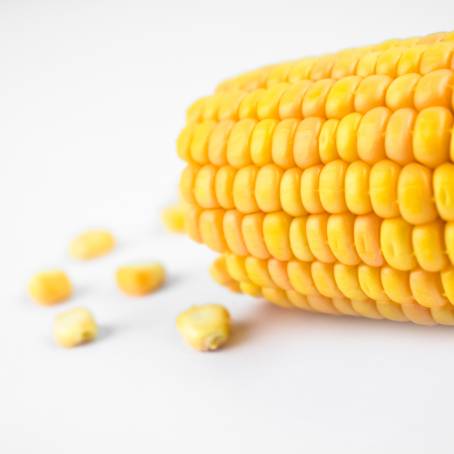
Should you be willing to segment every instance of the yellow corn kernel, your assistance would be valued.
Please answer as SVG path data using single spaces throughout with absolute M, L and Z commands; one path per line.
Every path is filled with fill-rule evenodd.
M 223 166 L 218 169 L 215 176 L 215 197 L 220 206 L 225 209 L 229 209 L 234 208 L 233 189 L 236 174 L 236 170 L 230 166 Z M 194 199 L 193 203 L 195 203 L 195 199 L 191 193 L 190 198 Z
M 337 80 L 354 74 L 359 60 L 361 56 L 365 54 L 365 51 L 361 49 L 349 49 L 339 53 L 332 68 L 331 73 L 331 77 Z
M 322 123 L 323 124 L 320 131 L 318 143 L 319 147 L 319 152 L 320 160 L 325 164 L 339 158 L 336 146 L 336 133 L 339 122 L 339 120 L 335 119 L 330 119 Z
M 422 54 L 426 49 L 428 47 L 425 45 L 416 45 L 416 46 L 405 49 L 402 54 L 399 63 L 397 67 L 397 74 L 400 75 L 419 72 L 419 65 Z
M 359 301 L 368 299 L 366 294 L 362 290 L 359 283 L 357 271 L 356 267 L 338 263 L 334 265 L 334 273 L 335 279 L 339 289 L 346 297 L 350 299 Z
M 361 113 L 366 113 L 376 107 L 383 106 L 385 105 L 385 101 L 386 91 L 392 80 L 388 75 L 371 75 L 364 78 L 359 84 L 356 90 L 354 102 L 355 111 Z
M 150 263 L 152 264 L 131 265 L 127 265 L 119 267 L 116 272 L 116 281 L 118 288 L 126 294 L 132 296 L 143 296 L 151 293 L 163 285 L 166 275 L 164 267 L 158 263 Z
M 225 285 L 230 284 L 233 280 L 227 270 L 226 261 L 226 257 L 223 255 L 214 260 L 210 267 L 209 271 L 211 276 L 213 280 L 221 285 Z
M 398 202 L 401 215 L 408 222 L 415 225 L 435 221 L 437 214 L 433 201 L 432 186 L 432 172 L 424 166 L 417 163 L 411 163 L 402 168 L 399 176 L 398 189 Z
M 321 57 L 315 61 L 310 73 L 310 79 L 315 80 L 325 79 L 330 77 L 331 71 L 335 61 L 335 57 L 332 55 L 327 55 Z
M 254 257 L 248 256 L 245 260 L 245 266 L 248 277 L 248 279 L 256 285 L 263 288 L 271 288 L 276 285 L 273 280 L 272 280 L 268 271 L 268 266 L 267 261 L 261 260 Z
M 329 92 L 335 81 L 331 79 L 321 78 L 321 80 L 318 80 L 310 86 L 304 97 L 302 104 L 302 112 L 304 118 L 314 117 L 325 118 L 325 110 L 326 100 Z
M 444 237 L 447 253 L 450 260 L 453 265 L 454 263 L 454 222 L 451 221 L 446 223 L 445 228 L 445 232 Z
M 280 192 L 281 180 L 284 172 L 281 167 L 274 164 L 269 164 L 259 169 L 256 177 L 255 186 L 255 199 L 260 210 L 264 212 L 271 212 L 281 210 L 281 203 Z
M 449 268 L 442 272 L 441 273 L 441 280 L 444 293 L 444 294 L 451 304 L 454 305 L 454 270 L 453 268 Z
M 281 167 L 286 169 L 294 167 L 293 150 L 294 137 L 296 129 L 299 123 L 299 121 L 295 119 L 286 119 L 279 122 L 273 132 L 272 145 L 272 161 Z
M 190 238 L 197 242 L 202 242 L 200 234 L 199 222 L 200 216 L 202 210 L 199 207 L 190 205 L 185 213 L 185 228 L 186 232 Z
M 195 184 L 195 180 L 198 173 L 199 167 L 195 165 L 188 165 L 184 170 L 181 175 L 179 185 L 180 193 L 183 200 L 189 204 L 195 204 L 196 202 L 194 197 L 193 190 Z
M 443 107 L 430 107 L 421 111 L 418 115 L 415 122 L 413 138 L 413 151 L 415 159 L 421 163 L 430 167 L 435 167 L 442 164 L 448 160 L 449 154 L 449 148 L 450 134 L 453 123 L 453 114 L 447 109 Z
M 308 262 L 314 260 L 314 257 L 310 249 L 306 232 L 307 217 L 299 217 L 293 219 L 290 225 L 289 234 L 290 246 L 294 256 L 298 259 L 304 261 Z
M 440 277 L 438 273 L 431 273 L 421 270 L 415 270 L 410 273 L 410 287 L 415 300 L 421 305 L 429 308 L 443 306 L 449 302 L 443 295 L 444 293 Z
M 215 209 L 211 210 L 205 210 L 200 213 L 199 222 L 199 230 L 202 241 L 210 248 L 218 252 L 222 252 L 226 251 L 227 247 L 225 240 L 223 229 L 223 224 L 224 210 L 220 209 Z
M 435 324 L 434 320 L 429 309 L 414 302 L 406 303 L 406 304 L 402 305 L 402 309 L 404 313 L 408 318 L 410 320 L 414 323 L 422 325 L 431 326 Z
M 327 236 L 329 248 L 338 261 L 347 265 L 355 265 L 359 264 L 360 260 L 354 247 L 352 247 L 354 240 L 354 235 L 353 233 L 355 217 L 349 213 L 342 214 L 336 214 L 329 217 L 327 224 Z
M 263 288 L 262 291 L 263 297 L 270 302 L 281 307 L 288 308 L 292 308 L 293 306 L 287 298 L 285 291 L 277 288 Z
M 361 77 L 357 76 L 347 76 L 335 82 L 327 96 L 326 105 L 326 114 L 327 118 L 335 118 L 340 119 L 354 111 L 354 95 L 357 87 L 361 80 Z
M 302 173 L 300 169 L 296 168 L 286 170 L 281 179 L 280 183 L 279 196 L 283 211 L 284 211 L 290 215 L 295 217 L 307 214 L 307 212 L 304 207 L 300 196 L 301 186 L 301 177 Z
M 205 208 L 214 208 L 218 207 L 218 202 L 216 196 L 215 185 L 216 171 L 216 167 L 210 164 L 211 165 L 206 165 L 200 168 L 195 178 L 193 192 L 194 198 L 196 202 L 200 207 Z
M 244 216 L 242 224 L 242 232 L 244 241 L 247 249 L 252 256 L 261 259 L 266 259 L 270 257 L 270 254 L 265 243 L 263 233 L 264 213 L 255 213 Z
M 282 212 L 277 212 L 268 214 L 265 216 L 263 224 L 263 235 L 266 246 L 271 255 L 277 259 L 285 261 L 290 260 L 293 256 L 290 246 L 289 237 L 289 233 L 291 218 L 286 214 Z
M 390 110 L 385 107 L 376 107 L 376 108 L 369 110 L 362 118 L 359 124 L 357 134 L 357 150 L 359 158 L 368 163 L 371 164 L 375 163 L 385 158 L 385 151 L 384 142 L 386 126 L 389 118 L 391 114 Z
M 388 267 L 381 268 L 381 281 L 385 292 L 388 298 L 392 301 L 401 304 L 411 303 L 413 301 L 413 297 L 409 282 L 409 272 L 401 271 Z
M 287 266 L 287 269 L 289 280 L 293 288 L 301 294 L 304 295 L 317 295 L 318 291 L 315 285 L 312 277 L 311 264 L 297 261 L 290 261 Z
M 227 145 L 229 136 L 233 127 L 235 123 L 231 120 L 225 120 L 218 123 L 214 128 L 210 136 L 208 144 L 208 156 L 210 163 L 218 166 L 222 166 L 227 164 Z
M 206 121 L 208 122 L 199 123 L 194 126 L 190 148 L 190 155 L 192 160 L 197 163 L 203 165 L 208 163 L 208 144 L 210 136 L 215 125 L 214 121 Z
M 334 298 L 331 302 L 335 309 L 340 313 L 344 315 L 347 315 L 357 317 L 358 313 L 354 310 L 352 306 L 351 301 L 345 298 Z
M 329 215 L 325 214 L 314 215 L 316 214 L 308 216 L 306 223 L 306 230 L 307 240 L 311 251 L 314 257 L 319 260 L 326 263 L 334 263 L 335 258 L 328 244 L 327 227 Z
M 324 210 L 322 205 L 321 205 L 319 193 L 319 184 L 320 174 L 323 167 L 320 165 L 316 166 L 310 167 L 304 170 L 301 177 L 301 188 L 300 186 L 301 193 L 300 193 L 302 202 L 305 209 L 308 213 L 322 213 Z
M 333 301 L 338 299 L 342 297 L 331 298 L 319 295 L 309 295 L 307 298 L 308 304 L 316 311 L 322 313 L 333 315 L 339 315 L 338 309 L 334 306 Z
M 274 259 L 270 259 L 267 264 L 269 273 L 273 281 L 278 288 L 285 290 L 294 290 L 289 280 L 287 272 L 287 263 Z
M 248 277 L 245 266 L 245 258 L 243 257 L 237 256 L 233 254 L 225 254 L 225 263 L 228 274 L 236 281 L 243 281 L 247 282 L 249 280 Z
M 240 291 L 244 294 L 256 297 L 261 296 L 261 289 L 260 287 L 255 285 L 250 282 L 240 282 L 239 285 Z
M 400 218 L 396 218 L 383 220 L 381 227 L 381 232 L 380 236 L 382 253 L 385 259 L 389 265 L 399 270 L 410 270 L 416 267 L 416 261 L 413 254 L 412 245 L 412 226 Z
M 65 272 L 58 270 L 52 270 L 50 271 L 40 272 L 32 277 L 28 285 L 28 292 L 31 298 L 36 302 L 42 305 L 49 306 L 65 301 L 72 295 L 72 285 L 68 277 Z
M 249 146 L 250 138 L 256 124 L 256 121 L 252 119 L 244 119 L 237 122 L 233 127 L 228 138 L 226 154 L 228 163 L 235 168 L 240 168 L 251 164 L 251 159 Z
M 386 105 L 393 111 L 404 108 L 413 108 L 415 104 L 414 103 L 415 90 L 419 80 L 421 78 L 419 74 L 410 73 L 398 77 L 392 81 L 387 90 L 386 95 Z
M 235 206 L 241 213 L 252 213 L 258 211 L 258 207 L 255 198 L 255 187 L 257 172 L 257 168 L 254 166 L 249 166 L 241 168 L 237 172 L 233 184 L 233 198 Z
M 420 70 L 421 74 L 426 74 L 433 71 L 450 67 L 452 60 L 453 53 L 454 47 L 454 43 L 450 42 L 440 42 L 428 47 L 423 53 L 421 57 L 420 66 Z
M 284 119 L 289 118 L 301 118 L 302 110 L 302 101 L 304 96 L 308 89 L 312 84 L 309 80 L 303 80 L 303 81 L 296 83 L 288 88 L 282 96 L 280 100 L 279 107 L 279 114 L 280 118 Z
M 283 95 L 288 87 L 288 84 L 280 83 L 274 85 L 266 90 L 263 94 L 258 101 L 257 106 L 257 116 L 259 119 L 274 118 L 278 119 L 279 115 L 279 106 L 280 100 Z
M 348 210 L 355 214 L 366 214 L 371 212 L 372 210 L 369 194 L 369 181 L 370 169 L 369 165 L 362 161 L 355 161 L 349 165 L 345 173 L 345 184 L 344 188 L 345 194 L 345 203 Z
M 416 86 L 414 97 L 414 104 L 417 109 L 421 110 L 426 108 L 438 106 L 447 108 L 451 108 L 451 102 L 452 90 L 454 82 L 454 71 L 446 69 L 441 69 L 424 75 L 419 81 Z
M 313 66 L 317 60 L 316 58 L 306 57 L 297 62 L 290 70 L 288 76 L 288 82 L 293 83 L 300 81 L 304 81 L 305 79 L 309 79 L 311 71 Z
M 363 56 L 361 56 L 358 62 L 356 69 L 356 74 L 362 77 L 369 76 L 375 74 L 376 63 L 379 56 L 381 52 L 375 51 L 366 52 Z
M 417 260 L 422 269 L 427 271 L 436 272 L 443 270 L 448 265 L 448 260 L 445 253 L 444 236 L 444 226 L 441 222 L 438 221 L 416 226 L 413 230 L 412 235 L 413 249 Z
M 90 311 L 84 308 L 78 307 L 60 313 L 55 316 L 53 326 L 53 333 L 55 341 L 58 345 L 67 348 L 73 347 L 93 341 L 96 338 L 98 330 L 96 322 Z
M 222 121 L 227 120 L 236 120 L 238 117 L 238 110 L 241 102 L 243 98 L 246 94 L 246 92 L 241 90 L 233 90 L 232 92 L 226 93 L 222 96 L 219 103 L 218 114 L 218 120 Z
M 262 89 L 257 89 L 259 90 L 252 91 L 245 96 L 242 100 L 240 104 L 238 113 L 239 119 L 252 118 L 256 118 L 258 104 L 259 102 L 266 92 L 266 90 Z
M 223 219 L 223 230 L 226 243 L 229 250 L 238 255 L 242 256 L 246 256 L 248 253 L 243 237 L 242 232 L 242 224 L 244 215 L 236 210 L 230 210 L 225 212 Z
M 309 304 L 306 296 L 301 294 L 294 290 L 287 290 L 286 293 L 288 299 L 292 305 L 300 309 L 302 309 L 306 311 L 313 312 L 314 310 Z
M 450 305 L 446 305 L 441 307 L 434 307 L 430 309 L 432 316 L 436 323 L 443 325 L 454 326 L 454 308 Z
M 321 204 L 326 211 L 330 213 L 340 213 L 345 212 L 347 208 L 345 203 L 344 186 L 345 175 L 347 170 L 348 164 L 341 160 L 336 160 L 324 165 L 321 171 L 319 179 L 319 195 Z
M 354 224 L 354 243 L 356 251 L 361 260 L 368 265 L 373 266 L 381 266 L 384 264 L 384 260 L 380 246 L 380 239 L 381 219 L 373 213 L 370 214 L 356 217 Z
M 250 149 L 251 159 L 254 164 L 261 166 L 271 163 L 272 151 L 272 141 L 274 130 L 278 122 L 274 119 L 264 119 L 257 123 L 252 133 L 250 141 Z
M 203 305 L 196 305 L 191 307 L 178 315 L 176 322 L 177 328 L 180 333 L 187 344 L 199 351 L 211 351 L 219 349 L 227 343 L 231 333 L 231 321 L 229 311 L 224 307 L 217 304 L 205 304 Z
M 293 149 L 294 161 L 296 165 L 303 169 L 320 163 L 320 158 L 318 150 L 318 139 L 323 122 L 320 118 L 310 117 L 311 118 L 306 118 L 299 123 L 296 129 L 293 142 Z
M 162 222 L 167 230 L 171 232 L 177 233 L 181 233 L 185 231 L 185 208 L 182 203 L 179 203 L 168 206 L 161 211 L 161 218 Z
M 380 272 L 380 268 L 363 265 L 358 266 L 358 278 L 360 286 L 363 292 L 371 299 L 377 301 L 386 301 L 388 298 L 384 291 L 383 286 L 381 282 Z
M 374 212 L 379 216 L 385 218 L 391 218 L 399 215 L 399 210 L 397 193 L 400 169 L 399 165 L 389 160 L 384 160 L 377 163 L 371 168 L 370 174 L 369 187 L 371 204 Z
M 338 153 L 341 159 L 348 162 L 352 162 L 358 159 L 357 144 L 357 131 L 362 117 L 360 113 L 354 112 L 341 119 L 337 127 L 336 136 L 336 145 Z
M 189 124 L 181 131 L 177 139 L 177 151 L 178 155 L 182 160 L 186 161 L 190 161 L 190 143 L 191 143 L 194 126 L 195 125 Z
M 433 177 L 433 181 L 435 200 L 437 210 L 441 218 L 446 221 L 454 221 L 454 164 L 446 163 L 435 169 Z
M 115 239 L 111 233 L 105 230 L 89 230 L 82 233 L 72 240 L 69 247 L 69 253 L 73 258 L 81 260 L 88 260 L 102 256 L 110 252 L 115 247 Z
M 412 146 L 413 130 L 416 117 L 416 113 L 413 109 L 407 108 L 402 108 L 392 113 L 388 121 L 385 134 L 385 155 L 391 160 L 401 165 L 407 164 L 413 161 L 413 148 Z
M 407 317 L 404 313 L 400 305 L 389 301 L 384 302 L 382 301 L 377 301 L 376 306 L 379 313 L 385 318 L 389 320 L 401 322 L 408 321 Z
M 352 306 L 354 310 L 362 316 L 367 318 L 376 319 L 381 319 L 384 317 L 377 311 L 376 305 L 374 301 L 367 300 L 365 301 L 352 301 Z
M 397 66 L 401 55 L 404 49 L 403 47 L 393 47 L 388 49 L 381 53 L 377 60 L 376 67 L 376 74 L 389 75 L 387 76 L 395 77 L 397 74 Z
M 311 265 L 311 271 L 314 284 L 320 294 L 328 298 L 344 297 L 344 296 L 338 287 L 334 275 L 334 269 L 332 264 L 324 263 L 315 261 Z

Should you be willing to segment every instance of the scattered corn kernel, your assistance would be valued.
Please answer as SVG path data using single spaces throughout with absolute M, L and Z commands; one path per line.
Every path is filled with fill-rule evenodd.
M 58 270 L 53 270 L 51 271 L 41 272 L 32 277 L 28 286 L 28 291 L 31 298 L 40 304 L 45 305 L 53 305 L 64 301 L 70 297 L 72 292 L 72 286 L 70 281 L 65 272 Z
M 54 320 L 53 331 L 55 341 L 60 346 L 68 348 L 77 346 L 81 344 L 87 343 L 95 339 L 98 331 L 96 322 L 90 311 L 84 308 L 74 308 L 57 314 Z
M 116 281 L 119 288 L 121 290 L 126 294 L 132 296 L 142 296 L 150 293 L 157 289 L 164 283 L 166 275 L 164 267 L 158 263 L 150 263 L 152 264 L 136 265 L 130 265 L 119 267 L 116 273 Z
M 168 231 L 176 233 L 181 233 L 185 231 L 184 224 L 184 207 L 182 203 L 176 203 L 178 204 L 171 205 L 163 209 L 161 213 L 161 218 L 162 222 Z
M 85 260 L 93 259 L 104 255 L 110 252 L 115 247 L 115 238 L 109 231 L 103 230 L 89 230 L 82 233 L 72 240 L 69 251 L 71 256 L 76 259 Z
M 177 318 L 177 328 L 184 339 L 190 346 L 199 351 L 211 351 L 216 350 L 223 346 L 227 341 L 230 335 L 231 329 L 230 315 L 226 308 L 218 304 L 207 304 L 193 306 L 180 314 Z

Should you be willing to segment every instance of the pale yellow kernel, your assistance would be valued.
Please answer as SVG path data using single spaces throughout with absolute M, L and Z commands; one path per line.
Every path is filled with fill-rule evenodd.
M 51 271 L 40 272 L 32 277 L 28 285 L 28 291 L 31 298 L 38 303 L 47 306 L 56 304 L 66 300 L 72 295 L 72 285 L 68 277 L 65 272 L 58 270 L 49 270 Z
M 161 211 L 161 219 L 163 224 L 168 231 L 176 233 L 181 233 L 185 231 L 184 227 L 185 209 L 183 203 L 179 203 L 168 206 Z
M 62 347 L 69 348 L 90 342 L 96 338 L 98 330 L 96 322 L 93 316 L 89 310 L 79 307 L 81 308 L 74 308 L 57 314 L 54 320 L 53 331 L 55 342 Z
M 69 251 L 70 254 L 73 258 L 81 260 L 87 260 L 96 258 L 107 254 L 115 247 L 115 238 L 109 231 L 97 229 L 95 230 L 88 230 L 82 233 L 73 239 L 70 244 Z
M 134 265 L 129 265 L 118 267 L 116 274 L 116 280 L 118 288 L 126 294 L 132 296 L 142 296 L 151 293 L 162 285 L 165 281 L 166 275 L 164 267 L 158 263 L 150 263 L 152 264 Z
M 199 351 L 212 351 L 220 348 L 225 345 L 229 338 L 231 333 L 231 325 L 230 314 L 226 308 L 218 304 L 206 304 L 202 305 L 196 305 L 191 307 L 178 315 L 176 322 L 177 328 L 180 333 L 187 344 Z

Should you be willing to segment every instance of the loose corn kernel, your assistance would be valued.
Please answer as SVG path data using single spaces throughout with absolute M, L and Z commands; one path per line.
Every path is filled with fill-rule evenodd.
M 142 296 L 150 293 L 159 288 L 164 283 L 166 275 L 164 267 L 158 263 L 150 263 L 152 264 L 136 265 L 129 265 L 118 267 L 116 274 L 116 280 L 118 288 L 128 295 L 133 296 Z
M 32 277 L 28 286 L 28 291 L 31 298 L 40 304 L 48 306 L 65 301 L 71 296 L 72 290 L 72 285 L 68 277 L 65 272 L 58 270 L 53 270 L 51 271 L 41 272 Z
M 181 233 L 185 231 L 184 224 L 184 208 L 183 204 L 179 203 L 167 207 L 162 210 L 161 215 L 161 219 L 164 225 L 168 231 L 176 233 Z
M 178 315 L 176 322 L 177 328 L 185 341 L 193 348 L 200 351 L 211 351 L 219 349 L 228 341 L 231 331 L 231 324 L 230 315 L 226 308 L 218 304 L 205 304 L 203 305 L 196 305 L 191 307 Z
M 82 233 L 72 240 L 70 244 L 69 253 L 73 258 L 81 260 L 87 260 L 96 258 L 104 255 L 110 252 L 115 247 L 115 239 L 111 232 L 104 230 L 89 230 Z
M 57 344 L 63 347 L 69 348 L 90 342 L 96 338 L 98 329 L 94 318 L 90 311 L 84 308 L 74 308 L 57 314 L 54 320 L 53 329 L 54 338 Z

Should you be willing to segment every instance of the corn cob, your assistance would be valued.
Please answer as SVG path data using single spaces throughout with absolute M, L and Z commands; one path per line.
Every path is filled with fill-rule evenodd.
M 187 111 L 187 122 L 177 141 L 178 155 L 188 163 L 180 182 L 181 195 L 189 205 L 186 215 L 186 231 L 192 239 L 204 243 L 221 254 L 212 267 L 212 275 L 220 283 L 234 290 L 261 297 L 281 306 L 333 314 L 343 314 L 428 324 L 454 325 L 454 115 L 454 33 L 438 33 L 426 37 L 388 41 L 381 44 L 265 67 L 228 80 L 220 84 L 213 95 L 199 99 Z

